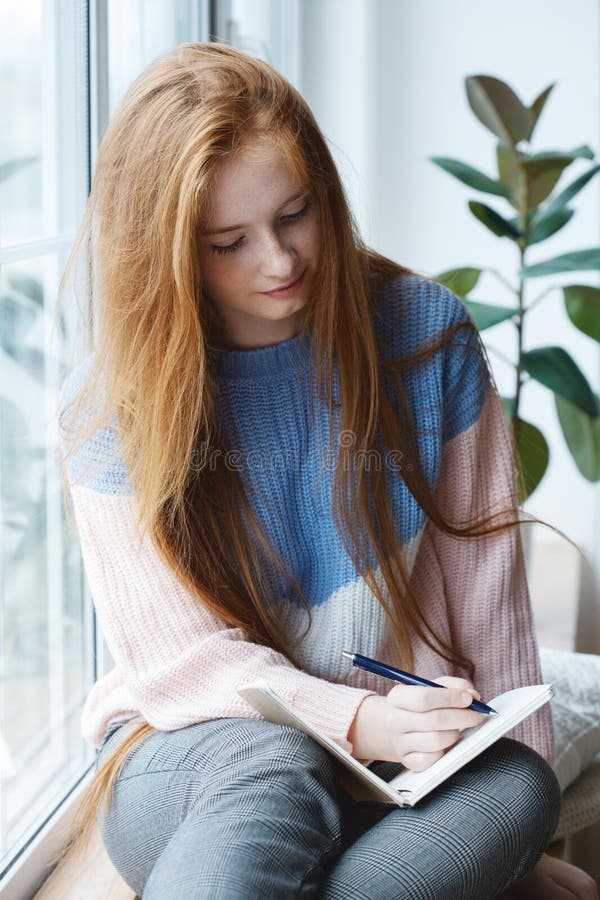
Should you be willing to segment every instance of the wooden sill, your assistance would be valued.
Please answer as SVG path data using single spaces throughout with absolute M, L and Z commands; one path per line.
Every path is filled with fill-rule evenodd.
M 35 896 L 35 900 L 79 900 L 83 897 L 87 900 L 135 900 L 136 895 L 119 876 L 105 850 L 98 830 L 96 829 L 86 849 L 75 856 L 69 854 L 53 871 Z

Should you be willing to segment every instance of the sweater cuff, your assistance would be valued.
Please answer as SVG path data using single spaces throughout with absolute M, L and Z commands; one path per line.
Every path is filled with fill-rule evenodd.
M 325 733 L 351 755 L 354 747 L 348 739 L 348 733 L 361 703 L 367 696 L 376 695 L 375 691 L 350 687 L 321 680 L 316 687 L 302 686 L 293 697 L 292 705 L 316 727 Z

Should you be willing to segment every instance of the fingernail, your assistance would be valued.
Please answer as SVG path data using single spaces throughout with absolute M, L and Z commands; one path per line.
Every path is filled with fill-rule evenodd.
M 466 703 L 471 703 L 473 698 L 471 694 L 466 691 L 462 693 L 462 701 Z

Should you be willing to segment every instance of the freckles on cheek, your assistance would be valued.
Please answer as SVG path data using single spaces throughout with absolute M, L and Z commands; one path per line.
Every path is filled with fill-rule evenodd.
M 203 281 L 206 289 L 215 300 L 223 299 L 239 291 L 242 287 L 246 287 L 246 281 L 236 261 L 225 257 L 211 259 L 203 270 Z
M 204 278 L 207 284 L 218 282 L 225 277 L 230 269 L 227 265 L 227 260 L 221 259 L 215 256 L 206 257 L 203 263 L 203 272 Z

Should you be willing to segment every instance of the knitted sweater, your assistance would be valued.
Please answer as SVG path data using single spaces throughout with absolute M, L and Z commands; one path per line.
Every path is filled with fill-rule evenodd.
M 336 530 L 331 511 L 331 459 L 319 477 L 328 442 L 328 411 L 316 393 L 314 375 L 309 364 L 310 337 L 298 336 L 260 349 L 222 351 L 214 368 L 218 416 L 226 442 L 257 497 L 253 509 L 288 568 L 295 574 L 311 607 L 313 625 L 305 637 L 306 614 L 277 570 L 266 572 L 277 594 L 282 631 L 293 641 L 302 668 L 296 668 L 280 652 L 250 642 L 242 630 L 229 626 L 188 593 L 159 555 L 148 534 L 140 542 L 136 527 L 137 508 L 114 426 L 98 431 L 73 458 L 69 467 L 70 488 L 86 573 L 101 630 L 116 665 L 93 686 L 83 711 L 82 726 L 85 739 L 97 747 L 111 722 L 140 715 L 157 729 L 169 731 L 219 717 L 260 717 L 237 693 L 238 686 L 260 676 L 333 739 L 352 753 L 348 732 L 361 701 L 371 693 L 387 694 L 393 684 L 349 665 L 340 652 L 347 649 L 403 667 L 383 609 L 351 561 Z M 432 525 L 407 489 L 397 456 L 386 458 L 391 503 L 413 588 L 431 628 L 475 664 L 474 684 L 486 700 L 508 689 L 541 680 L 518 529 L 476 540 L 452 539 Z M 512 459 L 502 408 L 481 356 L 472 352 L 476 337 L 462 328 L 449 345 L 403 376 L 416 427 L 421 463 L 441 507 L 457 521 L 511 498 L 513 489 Z M 463 305 L 448 289 L 413 276 L 389 279 L 374 308 L 374 327 L 391 359 L 401 358 L 466 316 Z M 553 750 L 550 712 L 547 705 L 512 733 L 551 760 Z M 414 670 L 426 678 L 452 673 L 449 664 L 415 637 Z M 65 381 L 62 403 L 69 402 L 83 382 L 89 364 L 84 363 Z M 385 589 L 380 570 L 375 570 L 378 583 Z M 388 392 L 387 373 L 381 381 Z

